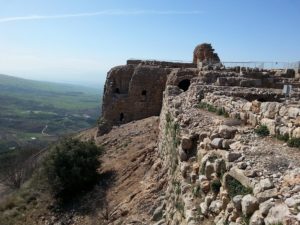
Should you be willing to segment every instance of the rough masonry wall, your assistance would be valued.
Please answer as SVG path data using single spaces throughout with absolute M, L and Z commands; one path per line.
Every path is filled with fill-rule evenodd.
M 168 186 L 163 204 L 155 210 L 158 216 L 154 220 L 153 224 L 183 225 L 212 224 L 222 225 L 226 224 L 233 225 L 272 225 L 276 224 L 291 225 L 298 225 L 300 221 L 299 205 L 300 201 L 300 170 L 299 155 L 294 150 L 287 147 L 283 147 L 281 143 L 273 143 L 267 140 L 255 138 L 253 128 L 245 126 L 235 120 L 215 115 L 197 107 L 199 103 L 199 94 L 196 84 L 192 84 L 188 91 L 184 92 L 175 86 L 167 86 L 164 96 L 163 105 L 160 117 L 160 126 L 159 149 L 161 160 L 168 171 L 167 176 Z
M 223 108 L 228 115 L 233 118 L 238 118 L 242 121 L 253 126 L 254 127 L 260 124 L 267 126 L 269 130 L 271 135 L 277 136 L 279 135 L 283 136 L 287 135 L 294 138 L 300 138 L 300 105 L 298 101 L 296 101 L 293 103 L 268 101 L 266 102 L 261 102 L 256 100 L 252 101 L 248 101 L 242 98 L 228 96 L 211 93 L 206 93 L 202 101 L 217 108 Z
M 112 126 L 152 116 L 158 116 L 161 110 L 163 91 L 165 87 L 167 76 L 170 73 L 171 69 L 157 66 L 142 65 L 128 65 L 115 67 L 108 72 L 103 98 L 102 115 L 102 120 L 99 127 L 99 134 L 102 134 L 110 130 Z

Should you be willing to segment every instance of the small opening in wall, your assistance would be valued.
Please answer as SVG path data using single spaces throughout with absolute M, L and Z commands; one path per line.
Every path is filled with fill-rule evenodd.
M 124 113 L 120 113 L 120 122 L 123 122 L 124 118 Z
M 147 91 L 145 90 L 143 90 L 141 94 L 144 96 L 146 96 L 147 95 Z
M 189 79 L 185 79 L 181 81 L 180 81 L 178 85 L 178 87 L 184 91 L 187 91 L 190 85 L 190 80 Z
M 115 91 L 115 93 L 120 94 L 120 92 L 119 88 L 116 88 Z

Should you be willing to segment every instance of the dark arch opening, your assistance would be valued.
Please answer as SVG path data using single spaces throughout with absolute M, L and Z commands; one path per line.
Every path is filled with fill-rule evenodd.
M 120 92 L 119 88 L 116 88 L 115 91 L 115 93 L 120 94 Z
M 190 80 L 189 79 L 185 79 L 181 81 L 180 81 L 178 85 L 178 87 L 184 91 L 187 91 L 190 85 Z
M 145 90 L 143 90 L 141 94 L 144 96 L 146 96 L 147 95 L 147 91 Z
M 120 121 L 121 123 L 124 119 L 124 113 L 120 113 Z

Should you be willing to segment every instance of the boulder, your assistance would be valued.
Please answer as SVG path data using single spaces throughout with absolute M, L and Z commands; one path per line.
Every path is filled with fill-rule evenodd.
M 227 158 L 228 162 L 233 162 L 241 157 L 243 155 L 239 152 L 228 152 Z
M 205 193 L 208 193 L 210 189 L 210 182 L 208 180 L 200 182 L 200 186 L 201 190 Z
M 186 178 L 187 174 L 188 170 L 189 172 L 190 167 L 188 163 L 186 162 L 182 162 L 180 167 L 181 173 L 184 178 Z
M 277 204 L 270 209 L 268 214 L 264 221 L 266 225 L 278 224 L 280 222 L 284 224 L 284 222 L 289 216 L 290 218 L 290 213 L 289 209 L 286 204 L 280 203 L 278 204 Z
M 263 215 L 265 217 L 266 217 L 271 207 L 272 208 L 275 204 L 273 199 L 270 199 L 264 202 L 259 205 L 259 210 L 262 216 Z
M 296 138 L 300 138 L 300 127 L 298 127 L 294 129 L 292 135 L 292 137 Z
M 296 118 L 299 114 L 300 116 L 300 108 L 293 107 L 289 107 L 291 108 L 288 108 L 288 116 L 291 118 Z
M 260 203 L 265 201 L 271 198 L 276 198 L 278 197 L 278 193 L 276 188 L 271 189 L 267 190 L 266 190 L 257 194 L 256 196 L 258 200 Z
M 183 149 L 180 149 L 179 152 L 179 157 L 181 161 L 186 161 L 188 159 L 187 155 Z
M 268 178 L 264 178 L 266 179 L 262 179 L 259 183 L 260 186 L 262 190 L 265 190 L 273 188 L 274 186 L 273 182 Z
M 255 211 L 254 213 L 251 217 L 249 223 L 249 225 L 264 225 L 264 219 L 262 215 L 261 215 L 259 210 Z
M 222 202 L 219 200 L 214 200 L 216 201 L 212 201 L 210 205 L 209 210 L 215 214 L 219 214 L 222 208 Z
M 215 165 L 212 163 L 208 161 L 207 160 L 205 167 L 205 175 L 208 179 L 212 179 L 212 175 L 215 171 Z
M 181 146 L 183 150 L 191 150 L 191 149 L 193 145 L 193 143 L 191 139 L 189 138 L 191 137 L 184 136 L 181 140 Z
M 237 195 L 233 197 L 232 201 L 234 205 L 234 207 L 235 207 L 237 211 L 242 211 L 242 206 L 241 204 L 243 196 L 241 195 Z
M 223 140 L 222 138 L 214 138 L 211 143 L 211 146 L 216 149 L 222 148 L 222 144 Z
M 250 216 L 259 208 L 259 204 L 257 198 L 250 194 L 247 195 L 245 195 L 242 199 L 242 203 L 241 201 L 242 207 L 242 211 L 244 215 L 249 217 Z
M 221 137 L 225 139 L 230 139 L 234 138 L 235 135 L 237 131 L 237 128 L 225 125 L 221 125 L 219 128 L 219 131 L 218 131 Z

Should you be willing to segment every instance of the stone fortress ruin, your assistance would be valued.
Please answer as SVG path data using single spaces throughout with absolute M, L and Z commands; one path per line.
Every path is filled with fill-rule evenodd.
M 200 92 L 208 98 L 204 93 L 207 93 L 211 98 L 224 95 L 230 98 L 238 97 L 246 101 L 251 102 L 257 99 L 258 104 L 272 101 L 272 110 L 279 110 L 279 105 L 291 105 L 296 104 L 299 99 L 300 78 L 299 65 L 295 68 L 266 69 L 254 67 L 237 66 L 231 67 L 226 67 L 221 62 L 219 57 L 210 44 L 204 43 L 195 47 L 193 54 L 193 62 L 189 63 L 141 60 L 128 60 L 126 65 L 112 68 L 108 73 L 104 90 L 102 112 L 102 120 L 100 121 L 99 134 L 103 134 L 109 131 L 112 126 L 152 116 L 158 116 L 161 110 L 164 90 L 169 85 L 174 85 L 179 87 L 182 91 L 186 91 L 192 83 L 197 84 Z M 258 123 L 261 116 L 252 115 L 244 115 L 243 109 L 231 108 L 227 104 L 226 109 L 230 113 L 241 114 L 241 118 L 248 120 L 251 118 L 249 122 L 254 125 Z M 282 91 L 285 84 L 292 84 L 293 91 L 287 103 L 283 98 L 285 97 Z M 274 121 L 268 121 L 269 126 L 274 126 Z M 287 120 L 282 121 L 287 125 Z M 223 104 L 221 101 L 217 104 Z
M 152 116 L 159 116 L 158 140 L 156 149 L 158 157 L 151 168 L 159 182 L 165 184 L 163 194 L 154 205 L 161 205 L 154 210 L 151 224 L 160 225 L 178 224 L 189 225 L 205 224 L 230 225 L 300 225 L 300 155 L 294 149 L 278 141 L 273 137 L 295 138 L 300 141 L 300 79 L 299 62 L 296 67 L 284 68 L 258 68 L 255 66 L 243 65 L 228 66 L 221 61 L 210 44 L 205 43 L 197 46 L 194 51 L 192 63 L 188 63 L 142 60 L 128 60 L 126 65 L 114 67 L 108 72 L 103 99 L 102 118 L 99 124 L 98 135 L 104 135 L 115 126 Z M 267 138 L 259 138 L 253 130 L 260 126 L 266 127 L 271 137 Z

